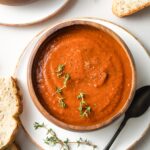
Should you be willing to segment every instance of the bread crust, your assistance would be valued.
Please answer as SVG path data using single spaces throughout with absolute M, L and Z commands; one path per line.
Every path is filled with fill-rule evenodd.
M 0 80 L 9 80 L 9 81 L 11 84 L 11 89 L 10 89 L 13 94 L 13 96 L 15 99 L 16 112 L 12 115 L 12 118 L 14 122 L 15 126 L 13 131 L 9 138 L 9 140 L 3 145 L 4 144 L 0 145 L 0 150 L 4 150 L 5 148 L 13 143 L 15 139 L 15 137 L 18 131 L 20 125 L 20 121 L 19 116 L 22 112 L 23 109 L 22 104 L 20 91 L 17 85 L 17 83 L 16 78 L 15 80 L 12 76 L 10 79 L 0 78 Z M 2 86 L 1 84 L 0 86 Z
M 150 6 L 150 1 L 147 2 L 137 6 L 128 8 L 126 6 L 126 11 L 124 7 L 124 10 L 122 4 L 121 6 L 121 1 L 125 1 L 123 0 L 113 0 L 112 11 L 116 16 L 121 17 L 128 16 L 137 12 L 149 6 Z M 133 5 L 132 3 L 131 5 Z

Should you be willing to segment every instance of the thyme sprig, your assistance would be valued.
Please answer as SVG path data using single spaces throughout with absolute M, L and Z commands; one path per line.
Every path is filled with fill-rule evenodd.
M 80 99 L 84 100 L 85 94 L 86 93 L 80 92 L 78 96 L 77 95 L 77 99 Z
M 62 97 L 58 98 L 59 100 L 59 104 L 61 108 L 66 108 L 67 105 L 66 104 L 64 100 L 66 99 Z
M 80 113 L 80 116 L 83 117 L 89 117 L 89 115 L 91 112 L 91 108 L 87 103 L 85 100 L 85 93 L 81 92 L 80 92 L 77 97 L 77 99 L 81 100 L 80 101 L 80 104 L 78 109 Z
M 35 130 L 42 128 L 46 130 L 47 131 L 46 136 L 45 140 L 44 138 L 44 143 L 50 146 L 53 146 L 60 145 L 60 150 L 71 150 L 71 145 L 73 144 L 77 144 L 78 147 L 82 145 L 86 145 L 93 148 L 93 150 L 95 150 L 97 147 L 98 146 L 94 144 L 87 140 L 88 139 L 79 138 L 79 140 L 75 141 L 70 141 L 68 138 L 65 140 L 64 141 L 59 138 L 56 134 L 53 129 L 49 128 L 43 123 L 39 124 L 41 123 L 35 122 L 34 125 Z
M 57 69 L 56 74 L 57 72 L 57 77 L 61 77 L 63 74 L 63 73 L 65 66 L 64 64 L 59 64 L 57 67 Z
M 56 87 L 56 93 L 62 95 L 63 89 L 63 88 Z
M 67 83 L 70 78 L 70 75 L 68 73 L 64 75 L 63 87 L 59 88 L 61 87 L 56 87 L 56 93 L 62 95 L 63 91 L 63 89 L 67 87 Z
M 80 117 L 89 117 L 89 115 L 91 112 L 91 107 L 90 106 L 86 106 L 84 110 L 80 115 L 82 116 Z
M 71 78 L 69 73 L 67 73 L 64 75 L 64 79 L 63 86 L 64 88 L 67 87 L 67 83 L 69 79 L 70 81 L 70 77 Z
M 62 96 L 58 98 L 58 102 L 60 107 L 62 108 L 66 108 L 67 105 L 66 104 L 64 100 L 66 99 L 63 97 L 63 89 L 67 87 L 68 80 L 71 78 L 69 73 L 66 73 L 64 72 L 65 66 L 64 64 L 59 64 L 57 67 L 56 74 L 57 72 L 57 77 L 61 78 L 62 76 L 64 78 L 63 85 L 63 87 L 56 87 L 56 90 L 54 94 L 53 95 L 59 94 L 59 96 Z

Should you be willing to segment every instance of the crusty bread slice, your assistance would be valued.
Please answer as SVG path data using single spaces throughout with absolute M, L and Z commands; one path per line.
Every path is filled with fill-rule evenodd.
M 4 150 L 20 150 L 20 148 L 14 143 L 12 144 L 7 148 Z
M 21 104 L 19 91 L 17 87 L 16 80 L 15 81 L 12 77 L 10 78 L 0 78 L 0 150 L 5 149 L 7 145 L 11 144 L 14 140 L 16 134 L 20 123 L 19 119 L 19 115 L 22 111 L 22 107 Z
M 146 7 L 150 6 L 150 0 L 113 0 L 112 9 L 113 13 L 118 16 L 121 17 L 130 15 Z

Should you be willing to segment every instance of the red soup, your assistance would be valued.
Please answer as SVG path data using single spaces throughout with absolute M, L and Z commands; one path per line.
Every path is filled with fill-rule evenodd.
M 35 88 L 36 94 L 37 92 L 41 103 L 46 108 L 48 112 L 56 118 L 68 124 L 86 126 L 102 123 L 110 119 L 114 116 L 123 108 L 127 101 L 131 91 L 133 77 L 131 63 L 129 57 L 120 43 L 112 36 L 103 30 L 91 26 L 85 25 L 72 25 L 74 26 L 67 27 L 62 30 L 58 31 L 41 46 L 42 54 L 38 57 L 38 61 L 34 65 L 35 70 L 33 74 Z

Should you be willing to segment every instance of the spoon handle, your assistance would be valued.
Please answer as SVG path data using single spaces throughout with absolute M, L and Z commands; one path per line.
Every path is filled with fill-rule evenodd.
M 103 150 L 109 150 L 111 146 L 121 131 L 125 125 L 128 119 L 128 118 L 125 117 L 121 124 L 120 125 L 118 129 L 114 135 L 106 146 Z

